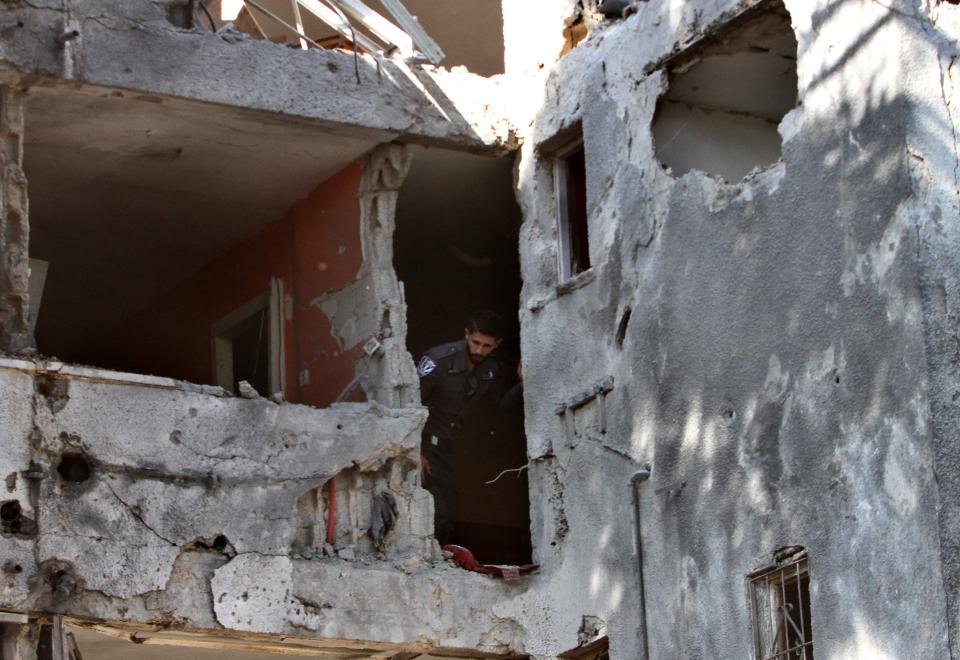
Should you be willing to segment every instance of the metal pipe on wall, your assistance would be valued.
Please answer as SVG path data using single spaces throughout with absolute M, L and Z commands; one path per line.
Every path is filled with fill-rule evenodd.
M 640 604 L 640 612 L 643 631 L 642 645 L 643 653 L 642 660 L 649 660 L 649 633 L 645 600 L 645 594 L 641 524 L 640 500 L 638 486 L 648 480 L 651 475 L 650 469 L 642 468 L 631 475 L 630 484 L 633 496 L 634 515 L 636 542 Z

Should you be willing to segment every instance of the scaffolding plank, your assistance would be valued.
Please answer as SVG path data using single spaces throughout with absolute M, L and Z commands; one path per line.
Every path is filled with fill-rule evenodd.
M 403 30 L 412 38 L 414 43 L 421 53 L 433 64 L 438 64 L 445 58 L 445 54 L 436 42 L 428 35 L 415 16 L 410 13 L 400 0 L 380 0 L 381 3 Z
M 354 43 L 367 52 L 376 53 L 381 50 L 381 46 L 362 33 L 353 29 L 334 11 L 317 0 L 298 0 L 300 5 L 319 19 L 331 27 L 342 36 Z
M 330 0 L 335 4 L 370 31 L 374 36 L 398 48 L 404 55 L 413 55 L 415 50 L 412 38 L 405 32 L 359 0 Z

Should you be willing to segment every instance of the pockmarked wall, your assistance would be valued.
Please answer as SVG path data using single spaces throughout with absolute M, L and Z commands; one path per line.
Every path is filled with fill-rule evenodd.
M 343 345 L 334 337 L 328 317 L 314 301 L 322 295 L 343 288 L 356 278 L 363 260 L 360 232 L 360 204 L 357 198 L 362 172 L 361 164 L 353 164 L 317 186 L 306 198 L 291 204 L 290 212 L 206 265 L 100 341 L 93 355 L 103 357 L 93 362 L 132 371 L 159 374 L 198 383 L 213 383 L 211 328 L 219 320 L 268 290 L 271 277 L 282 279 L 285 299 L 285 395 L 288 400 L 318 406 L 329 405 L 352 380 L 360 347 Z
M 535 560 L 542 564 L 537 597 L 553 607 L 526 630 L 526 650 L 542 658 L 575 646 L 583 621 L 606 621 L 613 658 L 644 658 L 644 627 L 651 658 L 752 657 L 746 574 L 772 564 L 774 550 L 797 544 L 808 551 L 815 657 L 949 658 L 945 576 L 956 584 L 955 560 L 941 571 L 941 529 L 955 529 L 934 476 L 937 428 L 953 437 L 930 397 L 947 404 L 949 317 L 955 311 L 956 251 L 944 242 L 957 222 L 956 123 L 940 85 L 957 41 L 945 35 L 952 6 L 939 4 L 939 23 L 910 3 L 786 0 L 798 46 L 799 103 L 778 126 L 783 148 L 780 160 L 729 184 L 695 170 L 677 178 L 658 163 L 650 129 L 658 98 L 669 82 L 659 62 L 691 45 L 753 3 L 718 0 L 693 3 L 641 2 L 626 19 L 607 25 L 541 75 L 542 87 L 526 82 L 517 106 L 536 109 L 515 119 L 524 141 L 517 167 L 518 196 L 525 218 L 520 243 L 524 283 L 521 319 Z M 586 156 L 591 270 L 560 287 L 551 139 L 581 124 Z M 506 3 L 508 70 L 536 70 L 536 57 L 516 39 L 523 11 Z M 642 613 L 631 475 L 648 466 L 652 477 L 638 486 L 646 611 Z M 563 416 L 557 406 L 613 378 L 603 411 L 599 399 Z M 552 31 L 566 9 L 554 2 L 539 25 Z M 925 276 L 941 253 L 934 293 L 928 294 Z M 531 43 L 553 43 L 529 24 Z M 946 436 L 936 446 L 952 457 Z

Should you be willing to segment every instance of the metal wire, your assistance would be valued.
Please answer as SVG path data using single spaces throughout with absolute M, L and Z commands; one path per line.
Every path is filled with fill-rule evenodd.
M 351 33 L 351 39 L 353 43 L 354 67 L 355 76 L 357 84 L 361 84 L 359 65 L 358 45 L 356 38 L 356 32 L 352 23 L 342 10 L 331 0 L 320 0 L 333 10 L 347 25 Z M 376 59 L 379 73 L 379 60 Z
M 202 0 L 197 0 L 197 5 L 201 8 L 203 12 L 206 16 L 210 26 L 211 33 L 216 33 L 217 29 L 216 23 L 213 17 L 206 6 L 205 2 Z

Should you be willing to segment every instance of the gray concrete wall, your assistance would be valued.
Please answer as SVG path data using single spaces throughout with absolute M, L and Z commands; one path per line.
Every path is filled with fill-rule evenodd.
M 425 647 L 436 645 L 506 651 L 516 643 L 491 612 L 507 593 L 502 583 L 443 564 L 432 535 L 432 500 L 419 486 L 417 453 L 425 411 L 419 407 L 389 409 L 378 404 L 338 404 L 328 409 L 219 396 L 176 381 L 61 365 L 5 359 L 0 362 L 0 461 L 4 479 L 3 505 L 17 501 L 21 518 L 13 522 L 5 513 L 2 532 L 3 573 L 0 577 L 0 609 L 65 614 L 76 618 L 199 630 L 331 638 Z M 389 491 L 398 503 L 398 521 L 381 549 L 369 539 L 373 495 Z M 334 546 L 325 544 L 326 490 L 321 490 L 319 513 L 312 505 L 318 491 L 335 475 L 340 489 Z M 64 456 L 80 456 L 89 467 L 88 475 L 65 468 Z
M 695 170 L 677 179 L 661 169 L 654 155 L 650 125 L 665 79 L 656 64 L 751 3 L 718 0 L 693 3 L 640 3 L 632 16 L 595 34 L 546 73 L 545 96 L 535 116 L 517 118 L 525 140 L 518 166 L 518 195 L 526 217 L 522 235 L 524 371 L 536 556 L 544 566 L 544 597 L 555 605 L 528 640 L 527 650 L 547 657 L 575 644 L 582 615 L 600 616 L 610 625 L 612 658 L 642 658 L 630 475 L 648 463 L 654 476 L 640 489 L 651 658 L 750 657 L 751 644 L 745 575 L 772 562 L 772 551 L 795 543 L 809 550 L 814 644 L 817 658 L 948 658 L 939 530 L 955 530 L 951 517 L 938 523 L 939 495 L 933 471 L 935 429 L 956 426 L 931 409 L 931 395 L 946 402 L 948 382 L 956 383 L 951 348 L 932 344 L 924 273 L 941 252 L 939 281 L 948 298 L 934 318 L 933 340 L 949 342 L 956 243 L 936 227 L 956 225 L 956 132 L 939 85 L 957 45 L 946 38 L 956 8 L 941 4 L 936 36 L 927 17 L 901 2 L 891 9 L 876 3 L 787 1 L 799 45 L 799 106 L 780 123 L 783 157 L 778 163 L 729 185 Z M 537 146 L 581 121 L 587 159 L 591 272 L 558 288 L 554 199 L 550 155 Z M 610 376 L 616 383 L 607 400 L 607 432 L 602 432 L 596 402 L 575 413 L 575 435 L 569 435 L 555 406 Z M 918 168 L 928 168 L 924 198 L 917 199 Z M 615 335 L 627 308 L 632 310 L 621 347 Z M 949 455 L 950 430 L 937 446 Z M 944 372 L 928 377 L 930 360 Z
M 404 300 L 389 263 L 397 190 L 408 166 L 403 150 L 383 149 L 372 155 L 362 195 L 368 263 L 355 284 L 322 302 L 339 337 L 366 337 L 388 329 L 385 358 L 359 365 L 367 392 L 381 403 L 314 410 L 256 400 L 225 399 L 155 379 L 119 384 L 99 373 L 4 362 L 0 415 L 7 500 L 21 502 L 21 515 L 4 532 L 3 607 L 194 628 L 436 644 L 553 657 L 607 626 L 614 658 L 642 658 L 645 620 L 652 658 L 750 657 L 745 575 L 771 563 L 773 550 L 796 543 L 809 550 L 815 655 L 820 658 L 946 658 L 958 617 L 960 470 L 956 460 L 957 161 L 956 7 L 834 0 L 786 0 L 798 42 L 799 106 L 781 122 L 782 159 L 736 183 L 724 183 L 695 170 L 675 178 L 657 163 L 650 126 L 666 78 L 656 65 L 752 3 L 733 0 L 640 3 L 630 17 L 602 28 L 558 62 L 568 0 L 544 3 L 537 22 L 520 0 L 504 4 L 510 113 L 524 143 L 516 165 L 524 284 L 521 309 L 533 536 L 540 573 L 508 586 L 439 563 L 429 532 L 429 502 L 415 480 L 417 433 L 423 420 L 405 342 Z M 286 107 L 231 91 L 276 77 L 278 60 L 231 87 L 210 87 L 201 50 L 243 48 L 284 60 L 268 43 L 213 44 L 211 36 L 169 27 L 165 16 L 125 3 L 75 3 L 89 55 L 76 60 L 30 43 L 49 43 L 63 4 L 38 2 L 1 10 L 26 17 L 23 35 L 2 45 L 11 75 L 36 74 L 280 111 Z M 390 488 L 408 509 L 391 547 L 379 558 L 362 539 L 362 512 L 343 521 L 341 557 L 302 553 L 312 511 L 302 498 L 335 474 L 353 481 L 354 500 L 367 503 L 375 488 Z M 559 283 L 550 139 L 580 122 L 586 150 L 592 271 Z M 389 95 L 354 124 L 367 129 L 476 146 L 458 127 L 420 124 L 423 96 Z M 155 40 L 155 55 L 197 44 L 176 87 L 149 57 L 124 71 L 131 47 Z M 641 611 L 630 476 L 644 465 L 653 475 L 640 489 L 647 613 Z M 83 483 L 65 483 L 54 466 L 68 449 L 91 457 L 95 475 Z M 597 401 L 559 417 L 556 406 L 612 377 L 603 426 Z M 314 118 L 336 125 L 371 97 L 365 94 Z M 483 95 L 464 89 L 463 107 L 482 107 Z M 309 116 L 310 98 L 297 96 L 291 113 Z M 222 533 L 230 547 L 207 549 Z
M 908 13 L 900 22 L 905 32 L 903 52 L 907 54 L 904 66 L 911 74 L 904 77 L 904 92 L 909 104 L 908 152 L 916 197 L 913 214 L 919 241 L 918 255 L 922 268 L 921 283 L 931 417 L 930 430 L 933 439 L 937 479 L 940 489 L 940 536 L 952 659 L 960 656 L 960 464 L 960 412 L 957 393 L 960 380 L 960 364 L 957 357 L 957 320 L 960 316 L 960 292 L 958 288 L 960 268 L 960 222 L 960 155 L 960 83 L 956 62 L 960 55 L 960 7 L 942 3 L 927 7 L 926 12 Z

